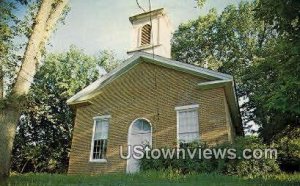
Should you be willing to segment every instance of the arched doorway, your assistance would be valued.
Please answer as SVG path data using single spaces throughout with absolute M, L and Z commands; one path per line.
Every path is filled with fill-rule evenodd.
M 139 145 L 143 145 L 143 146 L 147 145 L 151 146 L 152 144 L 152 128 L 150 123 L 147 119 L 141 118 L 134 120 L 129 127 L 128 134 L 128 146 L 131 146 L 131 155 L 132 155 L 133 151 L 133 147 Z M 133 158 L 133 156 L 131 156 L 130 157 L 127 161 L 127 165 L 126 172 L 129 173 L 134 173 L 139 171 L 139 160 Z

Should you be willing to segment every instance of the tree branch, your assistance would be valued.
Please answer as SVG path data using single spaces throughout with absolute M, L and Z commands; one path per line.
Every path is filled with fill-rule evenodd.
M 19 72 L 17 76 L 16 81 L 13 87 L 13 91 L 16 95 L 20 95 L 27 94 L 29 90 L 30 86 L 33 81 L 33 79 L 42 56 L 42 51 L 45 47 L 46 42 L 48 41 L 53 30 L 62 13 L 68 2 L 68 0 L 43 0 L 35 20 L 36 24 L 34 26 L 33 31 L 30 38 L 24 54 L 23 61 Z

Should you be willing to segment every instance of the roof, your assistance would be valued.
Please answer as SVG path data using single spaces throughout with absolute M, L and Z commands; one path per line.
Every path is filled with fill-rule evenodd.
M 156 55 L 151 54 L 143 52 L 136 52 L 133 56 L 124 61 L 123 63 L 113 70 L 100 78 L 67 100 L 67 104 L 75 104 L 80 102 L 86 101 L 93 97 L 94 93 L 95 93 L 100 89 L 120 75 L 125 72 L 138 63 L 144 61 L 156 64 L 177 70 L 200 76 L 207 79 L 212 80 L 233 80 L 233 77 L 229 75 L 203 68 L 188 64 L 180 62 Z
M 85 88 L 83 89 L 67 100 L 67 105 L 74 105 L 78 104 L 87 103 L 94 97 L 99 94 L 100 90 L 105 86 L 121 75 L 125 73 L 136 65 L 142 62 L 147 62 L 155 64 L 179 71 L 191 74 L 202 77 L 209 80 L 208 82 L 200 83 L 198 85 L 199 90 L 209 89 L 217 87 L 224 87 L 225 93 L 232 116 L 233 121 L 237 127 L 241 125 L 239 108 L 236 96 L 235 95 L 235 87 L 233 77 L 230 75 L 188 64 L 173 60 L 167 58 L 152 54 L 143 52 L 135 52 L 134 55 L 126 60 L 120 65 L 109 73 L 103 76 Z
M 158 8 L 160 9 L 156 9 L 151 11 L 145 12 L 129 17 L 130 22 L 132 23 L 137 20 L 145 18 L 151 15 L 151 17 L 154 17 L 158 15 L 164 14 L 164 8 Z

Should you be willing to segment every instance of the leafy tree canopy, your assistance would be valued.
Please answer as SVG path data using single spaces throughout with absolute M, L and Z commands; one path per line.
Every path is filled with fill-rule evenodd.
M 74 114 L 73 110 L 66 104 L 66 100 L 77 92 L 91 83 L 102 75 L 104 69 L 109 71 L 115 67 L 119 62 L 113 57 L 113 53 L 106 51 L 101 52 L 96 56 L 89 56 L 85 54 L 80 50 L 72 45 L 67 53 L 51 54 L 47 55 L 41 67 L 36 74 L 27 99 L 27 108 L 23 111 L 21 119 L 18 125 L 13 154 L 13 164 L 12 169 L 19 172 L 26 172 L 30 171 L 39 172 L 66 172 L 68 163 L 68 154 L 70 149 L 73 126 Z

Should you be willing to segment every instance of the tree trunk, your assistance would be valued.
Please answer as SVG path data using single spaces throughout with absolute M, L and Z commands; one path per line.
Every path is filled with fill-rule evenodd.
M 7 107 L 0 112 L 0 180 L 4 180 L 9 174 L 11 153 L 16 129 L 16 125 L 18 121 L 19 115 L 19 109 L 16 107 L 9 106 L 11 107 Z
M 28 93 L 42 55 L 41 51 L 45 48 L 45 44 L 46 44 L 53 30 L 63 11 L 67 4 L 68 0 L 42 0 L 41 4 L 34 22 L 32 33 L 30 37 L 23 57 L 22 64 L 19 71 L 15 82 L 12 88 L 12 93 L 14 98 L 25 95 Z M 19 105 L 15 106 L 12 104 L 2 109 L 0 115 L 0 181 L 8 177 L 10 168 L 10 157 L 13 145 L 14 138 L 16 129 L 16 124 L 20 116 L 19 109 Z M 0 99 L 0 101 L 4 99 Z
M 16 81 L 13 88 L 13 92 L 17 95 L 20 95 L 27 94 L 29 90 L 31 84 L 33 80 L 33 76 L 35 75 L 38 63 L 39 63 L 38 59 L 41 57 L 37 56 L 38 51 L 40 51 L 42 46 L 40 46 L 42 41 L 46 26 L 46 23 L 52 8 L 53 0 L 43 0 L 41 3 L 40 8 L 34 22 L 35 22 L 35 24 L 33 28 L 32 33 L 30 37 L 24 54 L 22 64 L 20 68 L 20 70 L 17 76 Z

